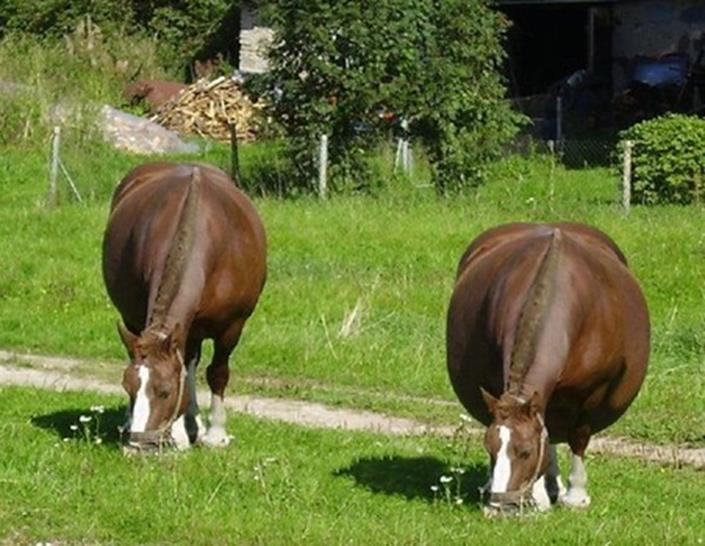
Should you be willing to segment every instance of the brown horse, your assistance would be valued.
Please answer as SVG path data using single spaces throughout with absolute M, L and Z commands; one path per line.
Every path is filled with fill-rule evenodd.
M 163 105 L 183 92 L 188 86 L 185 84 L 178 82 L 162 80 L 139 80 L 126 86 L 123 91 L 123 98 L 131 104 L 144 100 L 147 104 L 151 113 L 155 112 Z
M 211 166 L 162 162 L 151 162 L 132 169 L 116 188 L 103 244 L 103 274 L 108 293 L 124 320 L 117 326 L 131 361 L 124 372 L 123 385 L 130 397 L 128 448 L 151 449 L 173 441 L 181 449 L 199 440 L 210 445 L 227 445 L 229 438 L 225 431 L 224 391 L 229 378 L 228 359 L 238 342 L 245 322 L 254 309 L 266 279 L 266 240 L 263 226 L 253 205 L 225 173 Z M 208 338 L 214 340 L 214 355 L 206 374 L 211 393 L 211 424 L 204 436 L 199 422 L 195 388 L 195 371 L 200 357 L 202 341 Z
M 555 499 L 569 506 L 589 506 L 584 454 L 591 435 L 611 425 L 624 413 L 637 394 L 646 373 L 650 332 L 648 310 L 638 283 L 628 269 L 624 255 L 610 238 L 596 229 L 576 223 L 539 224 L 515 223 L 494 228 L 477 237 L 461 258 L 447 319 L 447 364 L 453 388 L 468 412 L 487 426 L 485 445 L 491 459 L 488 513 L 515 512 L 527 502 L 546 510 Z M 567 493 L 561 484 L 553 443 L 568 442 L 573 455 Z

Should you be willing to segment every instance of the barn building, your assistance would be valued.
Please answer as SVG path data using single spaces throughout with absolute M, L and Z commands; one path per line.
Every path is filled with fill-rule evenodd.
M 609 79 L 615 94 L 623 91 L 629 83 L 639 59 L 647 57 L 658 59 L 670 54 L 679 54 L 686 58 L 691 66 L 695 64 L 705 43 L 705 0 L 498 0 L 498 7 L 512 22 L 508 44 L 514 92 L 522 96 L 544 92 L 550 84 L 581 69 L 590 71 Z
M 510 95 L 519 107 L 532 117 L 543 117 L 559 95 L 572 85 L 574 97 L 569 107 L 580 109 L 578 116 L 590 118 L 596 126 L 616 124 L 613 111 L 626 108 L 641 110 L 637 114 L 628 116 L 621 125 L 671 109 L 690 112 L 701 111 L 705 96 L 705 0 L 496 0 L 496 8 L 506 15 L 511 24 L 508 32 L 506 74 Z M 244 74 L 261 73 L 267 70 L 266 49 L 273 35 L 260 18 L 261 0 L 243 0 L 240 9 L 239 70 Z M 635 80 L 644 83 L 644 88 L 659 90 L 655 97 L 620 99 L 629 94 Z M 593 113 L 609 111 L 610 115 L 597 120 Z M 664 84 L 668 91 L 660 91 Z

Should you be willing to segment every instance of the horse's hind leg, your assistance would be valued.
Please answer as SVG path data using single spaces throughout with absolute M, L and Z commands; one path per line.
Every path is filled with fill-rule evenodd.
M 244 324 L 244 319 L 233 324 L 221 338 L 215 340 L 213 361 L 207 369 L 206 374 L 207 381 L 211 391 L 211 402 L 210 425 L 208 431 L 202 439 L 203 443 L 216 447 L 223 447 L 228 445 L 231 439 L 225 430 L 226 416 L 224 401 L 224 394 L 229 378 L 228 360 L 231 353 L 238 341 Z

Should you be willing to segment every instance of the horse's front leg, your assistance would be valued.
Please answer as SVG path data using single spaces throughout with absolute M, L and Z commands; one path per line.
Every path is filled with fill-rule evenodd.
M 204 427 L 199 416 L 199 411 L 196 388 L 196 373 L 201 354 L 201 341 L 187 343 L 186 355 L 186 389 L 188 393 L 188 404 L 185 413 L 176 420 L 172 426 L 171 432 L 172 438 L 178 449 L 187 449 L 192 445 L 197 443 L 204 430 Z
M 565 495 L 560 501 L 565 505 L 576 508 L 584 508 L 590 505 L 591 500 L 587 492 L 587 474 L 585 464 L 585 452 L 589 439 L 589 429 L 586 427 L 581 427 L 576 433 L 575 438 L 569 442 L 572 453 L 572 459 L 571 468 L 568 481 L 568 489 Z
M 548 468 L 546 472 L 546 487 L 547 493 L 552 503 L 554 504 L 560 501 L 566 494 L 566 490 L 561 478 L 557 457 L 557 452 L 555 444 L 551 444 L 549 447 L 549 454 L 550 460 Z
M 244 319 L 233 324 L 228 330 L 224 336 L 214 341 L 214 353 L 213 360 L 206 372 L 207 381 L 211 391 L 211 401 L 210 424 L 208 430 L 202 439 L 203 444 L 215 447 L 226 447 L 232 439 L 226 432 L 226 413 L 224 401 L 224 394 L 229 378 L 229 357 L 239 339 L 244 323 Z

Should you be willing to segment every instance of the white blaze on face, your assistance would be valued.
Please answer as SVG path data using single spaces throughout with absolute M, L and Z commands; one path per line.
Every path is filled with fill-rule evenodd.
M 491 490 L 492 493 L 506 493 L 511 475 L 511 462 L 508 455 L 508 448 L 511 436 L 511 432 L 509 428 L 502 425 L 499 429 L 500 448 L 497 455 L 492 477 Z
M 144 432 L 150 415 L 150 403 L 146 390 L 150 372 L 147 366 L 141 365 L 138 369 L 138 375 L 140 379 L 140 385 L 137 393 L 133 410 L 131 432 Z

